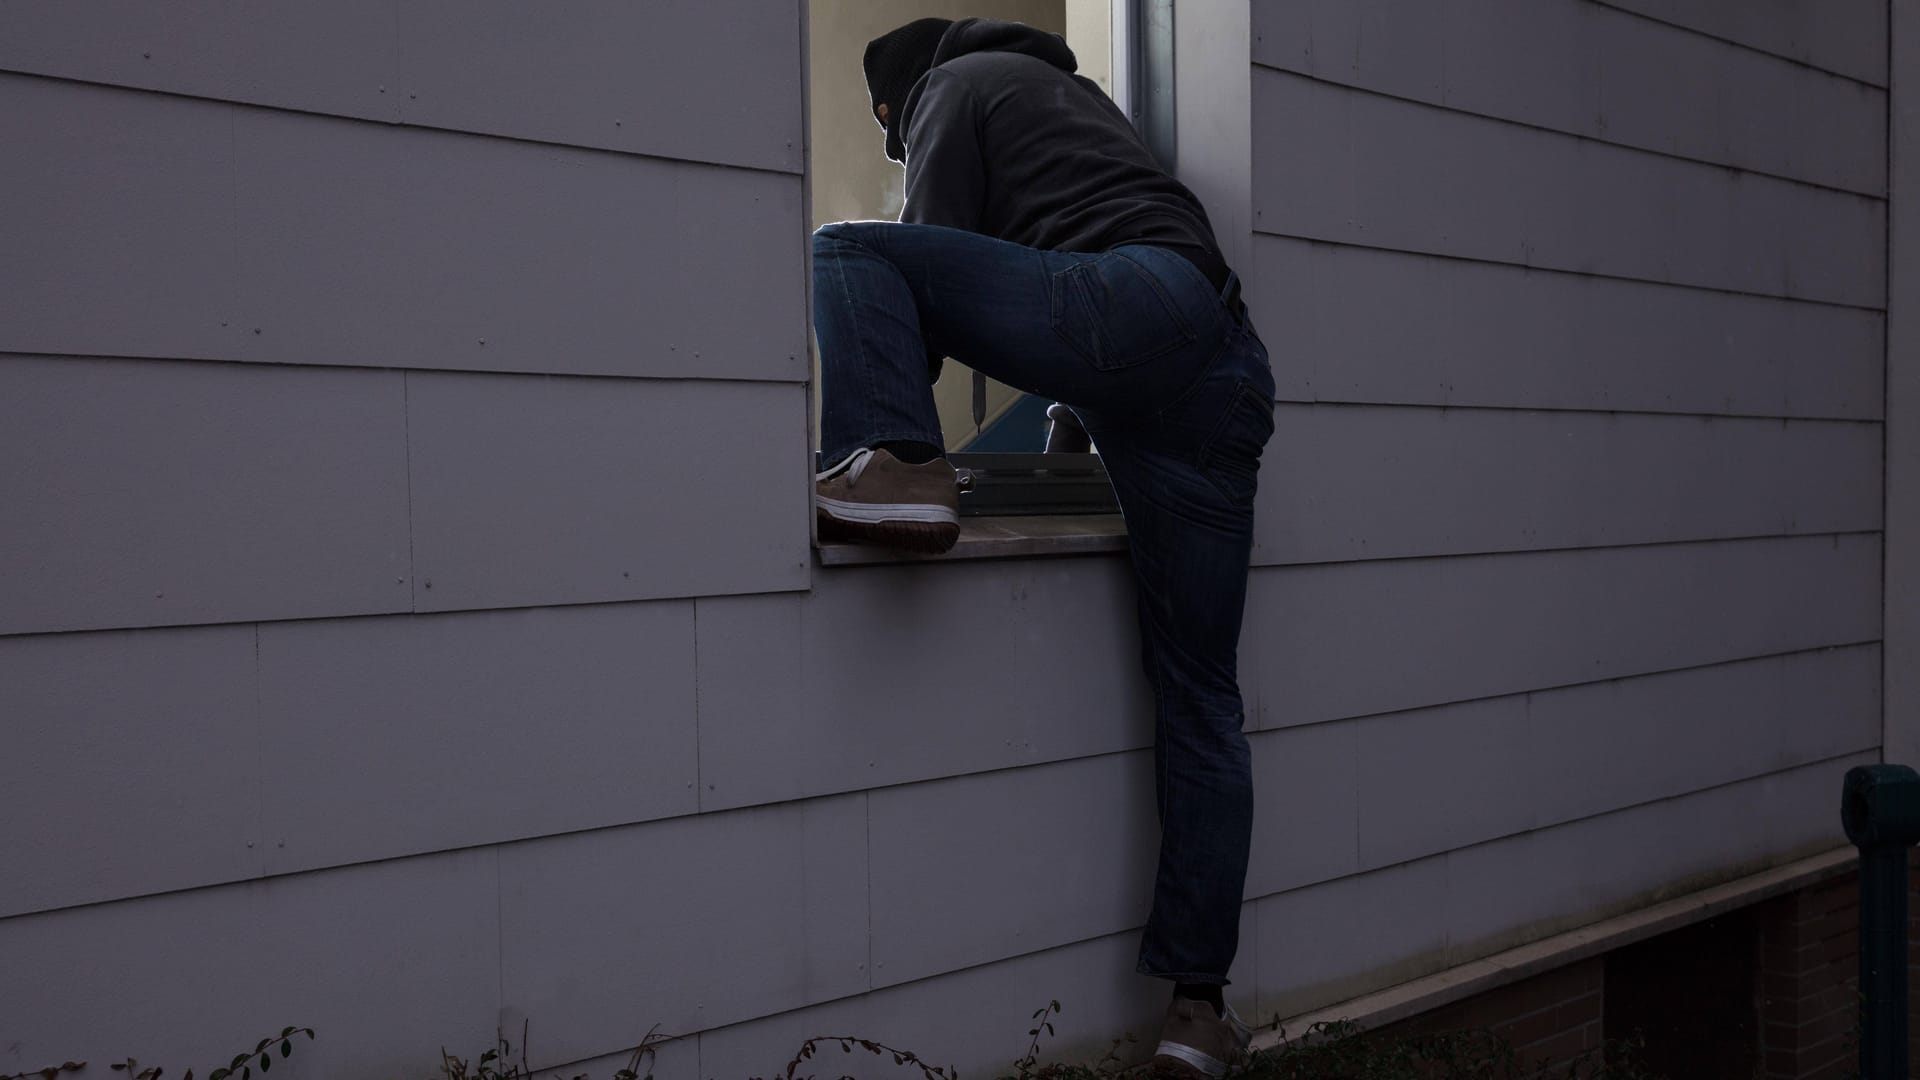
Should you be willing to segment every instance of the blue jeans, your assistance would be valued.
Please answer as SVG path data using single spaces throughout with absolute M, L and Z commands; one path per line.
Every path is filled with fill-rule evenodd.
M 850 222 L 824 226 L 813 235 L 814 314 L 822 361 L 822 459 L 829 464 L 875 442 L 911 440 L 944 446 L 928 377 L 928 355 L 949 356 L 1004 383 L 1070 405 L 1100 451 L 1127 523 L 1145 670 L 1155 695 L 1156 798 L 1162 833 L 1152 909 L 1138 960 L 1140 972 L 1181 981 L 1224 983 L 1236 949 L 1252 819 L 1250 758 L 1237 679 L 1237 647 L 1246 592 L 1258 458 L 1273 429 L 1274 385 L 1265 349 L 1242 309 L 1233 311 L 1194 264 L 1166 249 L 1136 244 L 1099 254 L 1042 251 L 961 230 L 886 222 Z

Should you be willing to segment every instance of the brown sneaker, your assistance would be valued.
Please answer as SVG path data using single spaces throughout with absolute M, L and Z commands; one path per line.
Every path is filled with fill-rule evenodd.
M 1216 1015 L 1211 1005 L 1205 1002 L 1175 997 L 1170 1005 L 1164 1022 L 1158 1047 L 1151 1063 L 1152 1070 L 1159 1075 L 1187 1078 L 1219 1078 L 1245 1058 L 1251 1035 L 1249 1027 L 1226 1005 L 1224 1015 Z
M 924 553 L 941 553 L 950 549 L 959 537 L 957 472 L 943 457 L 917 466 L 904 463 L 884 448 L 860 449 L 836 466 L 816 475 L 816 510 L 821 540 L 851 540 L 883 544 Z

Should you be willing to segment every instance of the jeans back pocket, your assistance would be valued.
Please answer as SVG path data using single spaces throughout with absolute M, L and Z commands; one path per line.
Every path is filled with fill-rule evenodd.
M 1095 370 L 1114 371 L 1136 366 L 1191 344 L 1197 337 L 1167 294 L 1163 286 L 1147 268 L 1118 252 L 1108 252 L 1054 273 L 1051 282 L 1051 319 L 1054 331 Z

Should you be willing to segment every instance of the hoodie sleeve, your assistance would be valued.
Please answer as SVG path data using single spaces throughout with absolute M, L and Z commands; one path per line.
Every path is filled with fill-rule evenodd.
M 907 152 L 904 204 L 900 220 L 908 223 L 938 225 L 978 232 L 983 214 L 985 183 L 976 100 L 962 79 L 936 67 L 921 88 L 910 122 L 906 140 Z

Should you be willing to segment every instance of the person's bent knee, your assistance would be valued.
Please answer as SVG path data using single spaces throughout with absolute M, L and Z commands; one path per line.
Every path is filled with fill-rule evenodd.
M 838 244 L 861 244 L 865 231 L 863 227 L 873 223 L 850 221 L 843 221 L 821 225 L 812 233 L 812 244 L 816 252 L 827 246 Z

